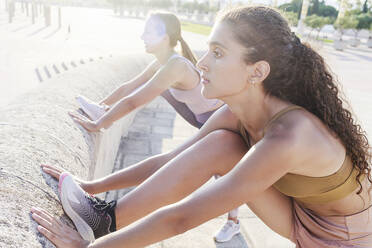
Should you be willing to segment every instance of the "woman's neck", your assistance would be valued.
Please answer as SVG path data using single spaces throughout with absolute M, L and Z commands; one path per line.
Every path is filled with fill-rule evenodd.
M 228 105 L 230 109 L 238 118 L 242 123 L 245 128 L 249 133 L 254 141 L 256 142 L 262 138 L 264 134 L 263 132 L 265 127 L 270 120 L 273 116 L 284 108 L 292 105 L 279 99 L 275 97 L 267 96 L 256 97 L 243 95 L 238 96 L 230 97 L 231 98 L 222 100 Z
M 167 50 L 159 52 L 154 54 L 157 59 L 159 62 L 159 63 L 163 65 L 166 64 L 170 57 L 175 53 L 174 49 L 167 49 Z

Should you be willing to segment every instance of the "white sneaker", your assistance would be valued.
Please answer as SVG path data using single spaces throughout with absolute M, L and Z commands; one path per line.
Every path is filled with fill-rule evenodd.
M 217 242 L 226 242 L 232 239 L 233 236 L 240 233 L 240 222 L 236 223 L 234 221 L 230 220 L 228 220 L 218 233 L 215 235 L 214 240 Z
M 105 106 L 100 105 L 83 96 L 80 95 L 76 97 L 76 100 L 79 104 L 82 110 L 87 114 L 90 119 L 94 121 L 98 119 L 106 112 L 105 109 L 106 109 Z

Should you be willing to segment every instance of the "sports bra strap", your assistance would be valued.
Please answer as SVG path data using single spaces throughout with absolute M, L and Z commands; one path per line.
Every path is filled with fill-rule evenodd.
M 200 73 L 200 70 L 188 59 L 177 53 L 174 53 L 174 54 L 170 56 L 167 62 L 171 61 L 172 59 L 179 58 L 183 60 L 187 63 L 195 70 L 199 73 Z
M 280 111 L 273 116 L 266 124 L 263 131 L 263 134 L 264 136 L 267 130 L 275 120 L 276 120 L 282 116 L 286 113 L 293 110 L 300 109 L 304 109 L 300 106 L 295 105 L 291 106 L 290 106 Z

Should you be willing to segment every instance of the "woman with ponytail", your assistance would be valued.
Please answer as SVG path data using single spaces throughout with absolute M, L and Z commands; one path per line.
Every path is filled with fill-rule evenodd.
M 372 248 L 371 150 L 365 132 L 344 105 L 336 81 L 328 70 L 322 57 L 292 33 L 285 19 L 276 10 L 266 7 L 240 7 L 221 14 L 210 35 L 208 52 L 198 61 L 198 66 L 202 71 L 203 95 L 210 99 L 218 98 L 226 103 L 201 129 L 197 135 L 173 152 L 179 154 L 164 167 L 120 201 L 120 207 L 115 207 L 116 221 L 125 226 L 142 217 L 140 222 L 121 231 L 112 233 L 89 244 L 81 239 L 76 233 L 43 210 L 34 209 L 34 217 L 42 226 L 39 230 L 61 248 L 69 242 L 69 247 L 108 248 L 124 247 L 131 248 L 145 246 L 184 232 L 244 203 L 272 230 L 295 243 L 297 248 Z M 60 180 L 62 194 L 71 188 L 77 198 L 85 194 L 69 174 Z M 221 174 L 222 178 L 186 198 L 192 192 L 201 186 L 214 174 Z M 74 238 L 67 238 L 66 232 L 74 233 Z M 62 202 L 64 207 L 71 206 Z
M 222 101 L 215 99 L 207 99 L 201 95 L 200 71 L 195 67 L 196 59 L 192 51 L 182 37 L 181 32 L 181 25 L 179 20 L 174 14 L 168 13 L 157 12 L 149 15 L 145 23 L 145 27 L 141 39 L 144 41 L 146 52 L 155 56 L 155 60 L 149 64 L 145 70 L 131 80 L 123 84 L 115 90 L 98 104 L 91 101 L 82 96 L 78 96 L 77 100 L 83 110 L 91 120 L 78 113 L 74 112 L 69 114 L 84 127 L 89 131 L 97 131 L 103 128 L 108 128 L 112 123 L 126 115 L 135 109 L 151 101 L 157 96 L 162 95 L 175 109 L 180 115 L 192 125 L 198 128 L 202 126 L 213 112 L 223 105 Z M 175 47 L 180 43 L 182 55 L 175 52 Z

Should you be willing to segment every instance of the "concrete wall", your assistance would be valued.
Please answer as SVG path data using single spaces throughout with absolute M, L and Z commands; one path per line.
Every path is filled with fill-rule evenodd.
M 35 223 L 30 216 L 30 209 L 34 206 L 42 207 L 59 216 L 64 221 L 68 221 L 64 215 L 57 196 L 57 182 L 42 172 L 40 168 L 40 163 L 47 163 L 57 165 L 64 168 L 80 178 L 89 179 L 107 174 L 111 172 L 122 134 L 126 133 L 135 113 L 130 114 L 116 123 L 109 129 L 102 133 L 89 133 L 76 123 L 67 115 L 67 111 L 78 108 L 74 98 L 77 94 L 82 94 L 94 100 L 98 100 L 105 96 L 124 81 L 139 73 L 150 61 L 151 57 L 144 55 L 129 55 L 124 58 L 110 58 L 90 63 L 60 75 L 48 81 L 44 82 L 37 88 L 15 100 L 10 104 L 0 109 L 0 238 L 0 247 L 55 247 L 37 233 Z

